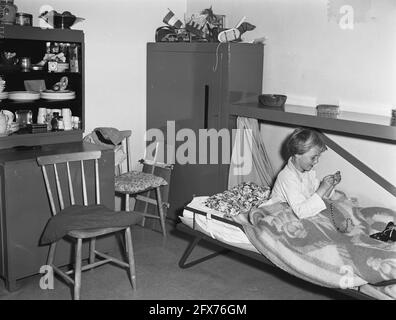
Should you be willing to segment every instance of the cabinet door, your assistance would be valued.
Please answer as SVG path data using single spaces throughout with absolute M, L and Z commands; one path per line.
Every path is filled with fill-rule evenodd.
M 165 144 L 169 150 L 164 150 L 164 159 L 168 162 L 175 160 L 175 166 L 172 173 L 169 200 L 171 206 L 168 212 L 168 217 L 175 219 L 185 204 L 189 202 L 194 195 L 210 195 L 218 191 L 217 179 L 219 169 L 217 163 L 209 165 L 209 155 L 200 161 L 200 156 L 204 156 L 208 152 L 199 149 L 200 142 L 198 138 L 200 129 L 211 128 L 217 129 L 219 125 L 219 113 L 222 102 L 221 87 L 221 63 L 217 63 L 216 70 L 216 55 L 215 50 L 195 51 L 183 50 L 179 51 L 163 50 L 155 50 L 148 46 L 147 73 L 147 128 L 159 128 L 164 135 Z M 181 141 L 176 141 L 184 138 L 177 135 L 189 134 Z M 182 163 L 188 157 L 191 163 Z M 172 121 L 171 126 L 167 125 L 167 121 Z M 183 148 L 187 149 L 184 154 Z M 161 46 L 155 44 L 156 48 Z

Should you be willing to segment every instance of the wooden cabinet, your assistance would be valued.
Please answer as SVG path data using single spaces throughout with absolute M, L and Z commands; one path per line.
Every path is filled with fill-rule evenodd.
M 14 290 L 18 279 L 39 273 L 40 267 L 45 265 L 49 246 L 39 246 L 39 240 L 48 220 L 51 216 L 51 212 L 42 172 L 36 161 L 37 156 L 96 150 L 102 150 L 102 156 L 99 161 L 101 197 L 101 203 L 110 208 L 114 208 L 114 151 L 94 145 L 81 142 L 72 143 L 50 144 L 42 146 L 40 150 L 23 151 L 10 149 L 0 151 L 0 276 L 4 279 L 9 290 Z M 74 257 L 71 243 L 62 239 L 58 244 L 55 262 L 59 265 L 65 265 L 73 262 Z M 98 246 L 105 251 L 110 251 L 117 248 L 114 236 L 98 239 Z M 93 202 L 95 196 L 93 183 L 88 186 L 88 200 Z M 94 163 L 86 168 L 86 175 L 94 175 Z M 84 258 L 88 257 L 88 244 L 84 242 Z M 72 171 L 72 176 L 74 170 L 78 174 L 77 165 Z M 62 189 L 67 190 L 66 184 Z
M 225 159 L 221 159 L 221 138 L 219 141 L 217 162 L 211 164 L 210 153 L 200 155 L 198 138 L 200 130 L 228 128 L 228 104 L 256 96 L 262 92 L 263 66 L 263 45 L 259 44 L 235 43 L 148 43 L 147 48 L 147 129 L 159 129 L 163 134 L 165 144 L 169 149 L 164 148 L 166 161 L 171 162 L 176 160 L 172 174 L 169 197 L 170 207 L 168 211 L 168 217 L 175 220 L 182 210 L 184 205 L 190 201 L 194 195 L 209 195 L 223 191 L 227 187 L 228 179 L 228 165 Z M 196 153 L 190 156 L 191 162 L 180 163 L 175 156 L 179 148 L 186 142 L 187 138 L 182 141 L 177 137 L 177 133 L 182 133 L 181 129 L 187 129 L 197 140 L 191 141 L 196 148 Z
M 6 136 L 0 136 L 0 149 L 21 145 L 38 145 L 64 142 L 81 141 L 84 129 L 85 119 L 84 96 L 84 34 L 81 30 L 58 29 L 42 29 L 38 27 L 11 25 L 0 25 L 0 75 L 6 82 L 5 92 L 25 91 L 25 81 L 34 80 L 42 80 L 45 84 L 46 89 L 51 89 L 55 83 L 59 82 L 62 77 L 68 77 L 68 90 L 75 92 L 75 98 L 68 100 L 50 99 L 40 99 L 31 101 L 23 100 L 0 99 L 0 109 L 14 112 L 18 110 L 32 110 L 32 122 L 36 124 L 39 107 L 53 110 L 65 108 L 71 109 L 73 116 L 78 116 L 81 122 L 80 128 L 72 130 L 53 132 L 31 133 L 25 128 Z M 63 71 L 59 69 L 55 72 L 49 70 L 48 65 L 44 66 L 43 70 L 23 69 L 20 64 L 22 58 L 26 57 L 30 59 L 32 65 L 36 64 L 42 60 L 48 51 L 53 54 L 63 51 L 70 68 Z M 6 53 L 15 53 L 19 63 L 13 64 L 5 59 Z

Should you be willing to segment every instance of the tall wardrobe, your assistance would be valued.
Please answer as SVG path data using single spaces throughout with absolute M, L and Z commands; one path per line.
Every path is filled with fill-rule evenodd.
M 228 129 L 228 105 L 257 97 L 262 91 L 264 47 L 262 44 L 234 43 L 147 43 L 147 129 L 159 129 L 163 137 L 162 159 L 169 163 L 174 161 L 174 167 L 169 188 L 169 208 L 166 216 L 174 221 L 181 214 L 184 206 L 195 196 L 211 195 L 224 191 L 227 187 L 229 165 L 226 158 L 221 158 L 222 140 L 218 140 L 218 161 L 210 160 L 211 141 L 207 140 L 207 149 L 199 148 L 199 129 Z M 154 140 L 161 140 L 158 134 Z

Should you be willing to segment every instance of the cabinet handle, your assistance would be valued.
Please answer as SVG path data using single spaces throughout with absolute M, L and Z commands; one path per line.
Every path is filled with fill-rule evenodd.
M 208 129 L 208 119 L 209 101 L 209 86 L 207 85 L 205 85 L 205 94 L 204 111 L 204 129 Z

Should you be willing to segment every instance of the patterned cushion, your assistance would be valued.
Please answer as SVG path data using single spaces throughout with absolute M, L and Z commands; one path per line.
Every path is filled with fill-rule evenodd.
M 133 193 L 137 193 L 154 188 L 164 185 L 169 184 L 163 178 L 155 175 L 138 171 L 131 171 L 115 177 L 115 191 Z

